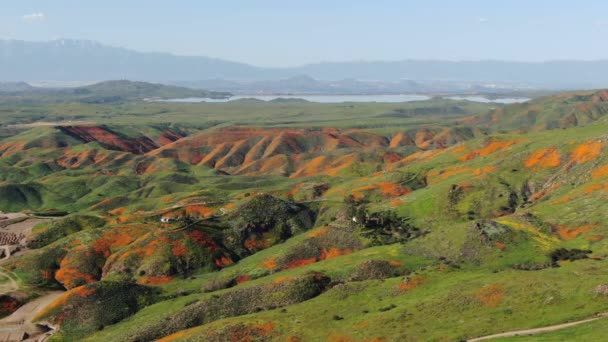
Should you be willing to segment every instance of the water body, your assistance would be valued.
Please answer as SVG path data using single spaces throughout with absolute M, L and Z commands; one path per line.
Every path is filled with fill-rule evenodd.
M 530 100 L 529 98 L 501 98 L 491 99 L 481 96 L 452 96 L 448 97 L 444 97 L 445 99 L 458 100 L 465 100 L 474 102 L 489 103 L 511 104 L 516 103 L 521 103 L 526 102 Z
M 203 102 L 214 103 L 221 103 L 246 99 L 255 99 L 265 101 L 270 101 L 280 99 L 302 99 L 310 102 L 323 103 L 367 102 L 390 103 L 394 103 L 418 101 L 424 101 L 432 99 L 432 96 L 409 94 L 401 95 L 242 95 L 234 96 L 228 99 L 191 98 L 159 100 L 157 102 L 186 103 L 199 103 Z M 443 98 L 455 100 L 466 100 L 474 102 L 491 103 L 499 103 L 504 104 L 525 102 L 531 100 L 527 98 L 507 98 L 489 99 L 482 96 L 452 96 Z

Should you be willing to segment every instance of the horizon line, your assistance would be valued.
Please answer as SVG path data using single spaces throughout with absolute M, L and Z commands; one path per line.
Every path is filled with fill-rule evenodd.
M 126 50 L 126 51 L 143 54 L 163 54 L 175 57 L 190 58 L 204 58 L 249 66 L 261 69 L 273 69 L 280 70 L 304 68 L 310 66 L 325 64 L 383 63 L 423 62 L 448 63 L 502 63 L 525 64 L 541 64 L 578 62 L 591 63 L 608 62 L 608 56 L 604 59 L 551 59 L 535 61 L 531 60 L 507 60 L 487 58 L 485 59 L 448 59 L 426 58 L 413 58 L 391 59 L 363 59 L 341 60 L 333 61 L 327 60 L 323 60 L 316 62 L 312 62 L 290 66 L 262 66 L 247 62 L 237 61 L 227 58 L 217 57 L 206 55 L 193 55 L 164 51 L 145 51 L 123 46 L 114 45 L 90 39 L 66 38 L 60 38 L 48 40 L 30 40 L 10 38 L 0 38 L 0 42 L 7 41 L 29 43 L 36 43 L 69 42 L 85 42 L 97 44 L 102 47 Z

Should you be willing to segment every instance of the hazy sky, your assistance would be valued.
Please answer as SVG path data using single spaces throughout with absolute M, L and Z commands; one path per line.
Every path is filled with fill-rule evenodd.
M 528 61 L 563 59 L 608 59 L 608 0 L 505 0 L 377 0 L 371 1 L 343 0 L 212 0 L 170 0 L 0 0 L 0 39 L 44 40 L 67 38 L 96 40 L 103 43 L 145 51 L 161 51 L 184 55 L 202 55 L 240 61 L 262 66 L 291 66 L 320 61 L 429 59 L 456 60 L 492 59 Z

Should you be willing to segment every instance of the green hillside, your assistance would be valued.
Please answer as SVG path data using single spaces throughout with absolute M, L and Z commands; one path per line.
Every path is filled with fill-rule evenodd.
M 2 262 L 2 268 L 19 279 L 19 289 L 29 301 L 49 290 L 67 291 L 36 316 L 35 321 L 59 327 L 50 341 L 455 341 L 582 320 L 608 311 L 608 214 L 605 203 L 608 197 L 607 91 L 560 94 L 510 106 L 443 100 L 395 104 L 323 104 L 294 101 L 269 103 L 247 102 L 216 104 L 164 104 L 132 102 L 114 106 L 69 101 L 62 104 L 20 106 L 14 103 L 3 106 L 15 116 L 3 121 L 0 145 L 0 211 L 40 215 L 65 211 L 65 216 L 36 224 L 26 236 L 23 251 Z M 598 340 L 607 322 L 603 319 L 529 337 L 509 337 L 504 340 Z

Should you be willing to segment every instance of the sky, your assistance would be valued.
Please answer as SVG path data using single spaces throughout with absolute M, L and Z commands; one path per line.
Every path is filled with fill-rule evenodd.
M 540 61 L 573 59 L 580 60 L 608 59 L 608 1 L 604 0 L 510 0 L 506 1 L 490 0 L 376 0 L 372 1 L 342 0 L 212 0 L 0 0 L 0 39 L 13 39 L 39 41 L 58 39 L 85 39 L 141 51 L 169 52 L 174 54 L 206 56 L 270 67 L 286 67 L 327 61 L 398 60 L 412 59 Z

